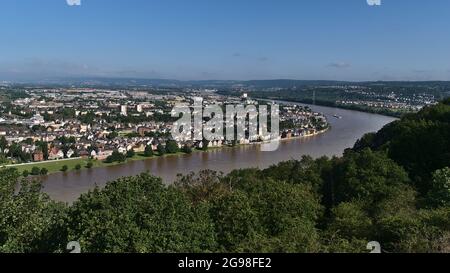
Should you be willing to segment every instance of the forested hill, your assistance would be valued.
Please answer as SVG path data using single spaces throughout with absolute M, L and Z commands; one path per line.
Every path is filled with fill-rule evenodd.
M 450 100 L 428 108 L 417 114 L 407 116 L 387 126 L 377 133 L 366 135 L 341 158 L 321 158 L 316 160 L 306 157 L 299 161 L 288 161 L 264 170 L 251 169 L 235 171 L 228 175 L 207 171 L 180 177 L 174 185 L 166 187 L 160 179 L 147 174 L 117 180 L 108 184 L 105 189 L 96 189 L 82 196 L 72 205 L 57 203 L 41 193 L 39 184 L 19 180 L 19 174 L 14 169 L 0 170 L 0 252 L 63 252 L 69 241 L 79 241 L 83 252 L 316 252 L 367 252 L 366 246 L 369 241 L 379 241 L 384 252 L 450 252 L 450 187 L 449 134 Z M 22 184 L 20 192 L 15 191 L 18 182 Z
M 359 141 L 355 145 L 354 150 L 359 151 L 368 148 L 373 150 L 386 152 L 388 156 L 405 169 L 408 173 L 414 184 L 420 192 L 424 194 L 428 192 L 433 184 L 431 182 L 434 171 L 446 167 L 450 167 L 450 98 L 437 105 L 432 107 L 427 107 L 418 113 L 407 115 L 401 119 L 386 126 L 378 132 L 366 135 Z

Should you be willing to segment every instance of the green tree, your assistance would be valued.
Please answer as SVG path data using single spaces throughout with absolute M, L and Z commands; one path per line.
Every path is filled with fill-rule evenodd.
M 33 143 L 33 139 L 31 138 L 28 138 L 22 142 L 28 145 L 32 145 Z
M 0 151 L 0 164 L 5 164 L 9 162 L 9 161 L 6 156 L 4 153 L 3 155 Z
M 44 159 L 47 160 L 48 160 L 49 156 L 49 152 L 48 143 L 43 141 L 38 141 L 34 144 L 37 146 L 38 150 L 42 151 L 44 156 Z
M 49 171 L 47 170 L 49 169 L 43 168 L 40 170 L 40 174 L 43 175 L 47 175 Z
M 308 185 L 318 192 L 323 186 L 324 181 L 323 180 L 322 174 L 324 170 L 332 168 L 332 163 L 326 158 L 321 158 L 317 160 L 313 160 L 313 158 L 309 156 L 303 156 L 300 161 L 294 160 L 282 162 L 263 171 L 263 177 L 270 177 L 276 180 L 280 180 L 287 181 L 294 184 L 299 184 Z
M 31 174 L 35 176 L 40 174 L 40 168 L 37 167 L 33 167 L 31 171 Z
M 86 165 L 87 170 L 88 169 L 91 169 L 93 166 L 94 165 L 93 162 L 89 161 Z
M 207 151 L 209 147 L 210 141 L 209 141 L 205 139 L 202 141 L 202 149 L 203 151 Z
M 431 238 L 434 237 L 435 230 L 430 226 L 426 226 L 418 213 L 416 212 L 409 213 L 405 212 L 400 212 L 400 213 L 379 219 L 377 223 L 377 236 L 384 249 L 389 252 L 412 252 L 416 251 L 421 252 L 427 252 L 431 250 L 430 248 Z
M 409 115 L 404 116 L 401 120 L 396 121 L 387 125 L 381 130 L 375 134 L 367 135 L 356 144 L 354 149 L 360 151 L 368 147 L 375 150 L 385 151 L 391 159 L 404 168 L 408 173 L 414 185 L 422 196 L 426 195 L 430 190 L 433 173 L 437 170 L 450 166 L 450 106 L 446 100 L 437 105 L 425 107 L 417 114 Z
M 111 156 L 108 156 L 105 162 L 108 163 L 118 162 L 120 163 L 125 162 L 127 158 L 126 155 L 123 154 L 117 151 L 114 151 Z
M 224 247 L 224 251 L 237 251 L 237 249 L 242 242 L 252 240 L 260 232 L 262 228 L 258 220 L 258 216 L 255 210 L 252 208 L 251 203 L 246 194 L 240 191 L 237 191 L 232 194 L 222 197 L 214 202 L 215 203 L 211 213 L 216 227 L 217 237 L 219 244 Z
M 128 151 L 127 152 L 127 156 L 126 154 L 127 158 L 133 158 L 136 154 L 134 150 L 132 149 Z
M 110 140 L 112 140 L 118 137 L 119 135 L 117 131 L 115 131 L 111 132 L 111 133 L 107 135 L 107 138 Z
M 179 152 L 179 148 L 177 142 L 173 140 L 168 140 L 166 144 L 166 152 L 170 154 L 174 154 Z
M 322 213 L 322 208 L 318 197 L 305 185 L 293 185 L 289 183 L 265 178 L 259 170 L 238 170 L 227 176 L 211 171 L 203 171 L 196 175 L 192 174 L 180 178 L 175 182 L 175 186 L 185 193 L 194 204 L 200 204 L 204 202 L 213 203 L 209 213 L 216 224 L 216 230 L 219 242 L 224 251 L 231 252 L 311 252 L 320 250 L 319 234 L 314 226 Z M 296 241 L 291 241 L 294 236 Z
M 436 171 L 433 176 L 431 188 L 427 196 L 427 200 L 429 204 L 436 207 L 445 206 L 450 206 L 450 168 L 444 168 L 444 169 Z
M 80 115 L 78 118 L 82 123 L 87 124 L 93 125 L 96 118 L 96 116 L 94 112 L 90 111 L 85 115 Z
M 78 240 L 82 244 L 84 252 L 135 252 L 142 253 L 179 252 L 207 252 L 216 250 L 216 244 L 213 225 L 204 206 L 193 207 L 179 191 L 172 187 L 165 187 L 160 179 L 153 177 L 148 174 L 142 174 L 135 177 L 123 178 L 108 184 L 104 190 L 96 189 L 84 195 L 70 208 L 69 238 Z
M 367 241 L 367 242 L 371 240 L 370 235 L 373 234 L 372 220 L 369 216 L 364 209 L 362 205 L 356 202 L 344 202 L 339 205 L 332 210 L 332 221 L 328 227 L 328 231 L 334 234 L 338 234 L 341 238 L 345 238 L 350 240 L 355 239 L 361 239 Z
M 182 152 L 186 154 L 191 154 L 193 151 L 191 147 L 192 146 L 186 145 L 184 145 L 182 149 Z
M 166 148 L 161 144 L 160 143 L 157 147 L 158 154 L 161 156 L 165 155 L 166 153 Z
M 182 176 L 180 174 L 174 184 L 178 189 L 182 191 L 193 204 L 199 204 L 203 202 L 213 202 L 217 198 L 221 196 L 226 195 L 230 193 L 230 186 L 223 182 L 224 179 L 223 174 L 210 170 L 204 170 L 197 173 L 192 173 Z
M 67 167 L 69 166 L 65 165 L 61 167 L 61 171 L 63 172 L 67 172 L 69 168 Z
M 152 157 L 154 155 L 152 145 L 148 145 L 145 147 L 144 156 L 147 157 Z
M 0 253 L 46 253 L 61 252 L 67 243 L 67 234 L 65 225 L 67 212 L 67 207 L 63 204 L 54 202 L 46 195 L 41 193 L 41 184 L 33 181 L 20 181 L 18 172 L 14 169 L 1 170 L 0 173 Z M 19 192 L 16 192 L 16 186 L 20 183 Z
M 82 168 L 81 164 L 77 164 L 75 167 L 75 170 L 81 170 Z
M 2 152 L 8 147 L 8 143 L 5 136 L 2 136 L 0 139 L 0 148 Z
M 332 183 L 334 203 L 347 202 L 355 199 L 360 200 L 364 203 L 365 207 L 373 211 L 376 210 L 378 204 L 394 195 L 398 188 L 402 188 L 410 183 L 407 173 L 392 160 L 387 157 L 383 152 L 374 152 L 369 149 L 367 149 L 357 153 L 353 152 L 349 152 L 344 155 L 343 162 L 339 164 L 335 167 L 333 180 L 327 183 Z

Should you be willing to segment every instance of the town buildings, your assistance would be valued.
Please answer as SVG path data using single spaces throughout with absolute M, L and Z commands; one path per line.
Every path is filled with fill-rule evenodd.
M 34 88 L 26 91 L 27 97 L 14 100 L 11 104 L 13 108 L 0 108 L 0 135 L 4 137 L 10 147 L 14 145 L 14 152 L 10 149 L 7 154 L 12 163 L 33 161 L 58 160 L 66 158 L 87 157 L 104 160 L 116 150 L 124 154 L 128 151 L 143 152 L 148 145 L 154 150 L 172 138 L 171 132 L 175 118 L 170 115 L 173 107 L 181 104 L 190 105 L 195 102 L 201 105 L 217 105 L 221 107 L 243 103 L 258 106 L 259 102 L 246 95 L 241 98 L 221 95 L 214 90 L 184 90 L 165 94 L 140 91 L 96 89 L 66 89 L 62 88 L 44 89 Z M 324 116 L 305 107 L 295 106 L 283 106 L 281 112 L 282 130 L 286 131 L 286 136 L 303 136 L 321 130 L 328 125 Z M 268 139 L 260 134 L 246 139 L 239 139 L 232 141 L 223 138 L 208 142 L 208 147 L 218 147 L 235 144 L 249 144 L 253 142 L 265 141 Z M 202 149 L 205 144 L 202 140 L 186 139 L 176 139 L 180 148 L 185 145 Z M 47 152 L 43 153 L 43 147 Z

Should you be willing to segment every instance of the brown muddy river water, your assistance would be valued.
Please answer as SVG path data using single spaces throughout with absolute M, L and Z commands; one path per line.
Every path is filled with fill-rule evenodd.
M 310 106 L 313 111 L 324 113 L 327 117 L 332 127 L 329 131 L 321 135 L 302 139 L 285 140 L 281 142 L 279 149 L 273 152 L 262 152 L 259 145 L 242 146 L 234 148 L 219 149 L 204 153 L 194 153 L 190 155 L 185 155 L 150 159 L 143 161 L 135 161 L 122 165 L 86 170 L 75 172 L 53 174 L 43 178 L 44 190 L 55 200 L 67 202 L 73 202 L 83 193 L 87 192 L 97 185 L 103 187 L 108 182 L 124 176 L 136 175 L 147 171 L 156 176 L 162 177 L 166 184 L 172 183 L 179 173 L 186 174 L 193 171 L 195 172 L 206 169 L 210 169 L 227 173 L 235 169 L 248 168 L 252 167 L 265 168 L 282 161 L 301 158 L 305 154 L 313 157 L 341 155 L 345 149 L 353 146 L 357 139 L 366 133 L 376 131 L 396 119 L 394 118 L 368 113 L 318 106 Z M 343 119 L 334 118 L 335 114 Z

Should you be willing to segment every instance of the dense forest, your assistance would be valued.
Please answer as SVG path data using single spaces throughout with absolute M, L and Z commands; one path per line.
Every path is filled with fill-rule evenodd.
M 367 252 L 366 246 L 369 241 L 379 241 L 384 252 L 450 252 L 450 99 L 438 105 L 426 108 L 417 114 L 408 115 L 377 132 L 363 137 L 341 157 L 313 159 L 307 156 L 298 161 L 284 162 L 264 170 L 253 169 L 237 170 L 227 175 L 209 171 L 179 177 L 175 185 L 165 186 L 161 179 L 147 173 L 110 182 L 104 189 L 96 189 L 82 196 L 72 205 L 55 202 L 41 192 L 41 184 L 20 179 L 16 169 L 4 169 L 0 171 L 0 252 L 64 252 L 68 241 L 79 241 L 83 252 L 141 252 L 145 253 L 178 252 Z

